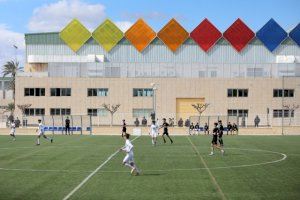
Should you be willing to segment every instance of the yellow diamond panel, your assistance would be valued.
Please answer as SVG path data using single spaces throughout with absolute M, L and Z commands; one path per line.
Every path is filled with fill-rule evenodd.
M 85 28 L 77 19 L 73 19 L 59 34 L 61 39 L 75 52 L 77 52 L 91 36 L 91 34 L 88 29 Z
M 117 45 L 117 44 L 123 37 L 123 33 L 113 22 L 108 19 L 107 19 L 92 33 L 92 37 L 107 51 L 109 52 L 113 47 Z
M 142 52 L 150 43 L 156 36 L 156 34 L 152 29 L 146 22 L 141 19 L 140 19 L 133 25 L 132 25 L 130 29 L 125 33 L 125 37 L 132 43 L 139 52 Z
M 189 37 L 189 33 L 174 19 L 172 19 L 159 31 L 158 36 L 165 44 L 167 46 L 174 52 L 178 49 L 181 44 Z

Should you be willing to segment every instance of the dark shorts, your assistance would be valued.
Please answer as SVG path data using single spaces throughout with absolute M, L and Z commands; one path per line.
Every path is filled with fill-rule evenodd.
M 214 145 L 218 145 L 217 144 L 218 137 L 217 136 L 213 136 L 212 142 L 210 142 Z
M 124 133 L 126 133 L 126 128 L 123 128 L 122 131 Z
M 163 134 L 164 135 L 169 135 L 169 133 L 164 131 Z

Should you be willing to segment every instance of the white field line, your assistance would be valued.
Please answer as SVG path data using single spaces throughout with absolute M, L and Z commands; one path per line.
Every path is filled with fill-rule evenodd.
M 248 167 L 259 166 L 263 165 L 272 164 L 284 161 L 287 157 L 287 155 L 283 153 L 266 150 L 254 149 L 231 148 L 230 148 L 224 148 L 227 149 L 235 149 L 245 151 L 254 151 L 271 153 L 280 155 L 282 156 L 280 159 L 276 160 L 258 163 L 239 165 L 227 166 L 211 167 L 207 168 L 203 167 L 199 168 L 184 168 L 164 169 L 143 170 L 143 172 L 163 172 L 184 171 L 195 171 L 199 170 L 216 169 L 220 169 L 239 168 Z M 77 173 L 90 173 L 94 171 L 90 170 L 73 170 L 53 169 L 34 169 L 14 168 L 0 168 L 0 170 L 7 171 L 13 171 L 42 172 L 56 172 Z M 101 173 L 128 173 L 128 171 L 114 170 L 110 170 L 105 171 L 101 171 Z M 293 155 L 300 155 L 300 154 L 290 154 Z
M 212 181 L 220 195 L 222 199 L 222 200 L 226 200 L 225 194 L 223 192 L 220 186 L 216 180 L 214 176 L 208 167 L 207 163 L 205 161 L 201 155 L 197 148 L 188 136 L 187 138 L 188 140 L 192 146 L 194 150 L 197 154 L 205 168 L 208 168 L 206 169 Z
M 91 173 L 82 181 L 68 194 L 63 198 L 63 200 L 67 200 L 68 199 L 77 191 L 94 175 L 106 164 L 120 151 L 118 150 L 112 154 L 101 164 Z M 138 138 L 141 136 L 139 136 L 135 138 L 132 141 L 132 142 Z

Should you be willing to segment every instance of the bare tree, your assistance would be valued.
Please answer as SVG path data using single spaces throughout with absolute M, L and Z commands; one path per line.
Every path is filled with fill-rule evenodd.
M 110 106 L 110 104 L 104 104 L 106 103 L 102 104 L 103 108 L 109 112 L 110 112 L 111 116 L 111 121 L 110 126 L 114 125 L 113 124 L 113 116 L 116 111 L 117 113 L 118 108 L 119 110 L 120 104 L 118 104 Z
M 25 115 L 25 110 L 29 108 L 29 106 L 30 108 L 32 104 L 20 104 L 22 105 L 17 105 L 17 107 L 21 110 L 22 114 L 22 117 L 26 116 Z
M 193 107 L 196 109 L 200 116 L 201 116 L 202 113 L 206 110 L 209 105 L 209 103 L 202 104 L 198 103 L 196 104 L 192 104 L 192 108 Z
M 289 125 L 291 125 L 291 123 L 292 113 L 296 111 L 294 110 L 297 110 L 300 106 L 298 105 L 293 104 L 291 105 L 287 104 L 289 105 L 283 105 L 283 109 L 284 108 L 288 110 L 289 120 Z M 284 117 L 284 112 L 283 115 Z

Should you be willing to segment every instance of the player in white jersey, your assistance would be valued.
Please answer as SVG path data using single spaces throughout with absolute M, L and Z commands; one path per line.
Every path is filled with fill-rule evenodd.
M 11 126 L 10 136 L 12 136 L 14 141 L 16 140 L 15 134 L 16 128 L 16 126 L 14 120 L 12 121 L 10 126 Z
M 150 130 L 149 135 L 151 136 L 152 140 L 152 145 L 155 146 L 156 146 L 158 133 L 159 127 L 154 120 L 153 122 L 152 120 L 152 123 L 150 127 Z
M 46 139 L 51 141 L 52 144 L 53 140 L 51 137 L 51 139 L 47 137 L 44 133 L 44 126 L 41 121 L 42 120 L 38 120 L 38 129 L 36 131 L 38 134 L 37 138 L 37 142 L 36 145 L 40 145 L 40 137 L 42 136 Z
M 135 171 L 135 175 L 139 175 L 140 172 L 139 171 L 134 161 L 133 146 L 130 140 L 129 139 L 130 135 L 127 133 L 125 133 L 124 136 L 125 142 L 125 146 L 119 150 L 122 151 L 126 152 L 126 155 L 124 159 L 123 160 L 123 165 L 127 166 L 127 167 L 131 168 L 131 173 L 132 175 Z

